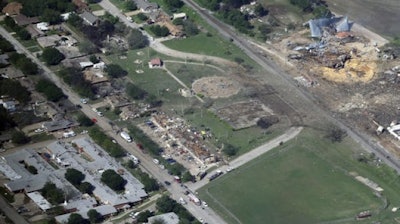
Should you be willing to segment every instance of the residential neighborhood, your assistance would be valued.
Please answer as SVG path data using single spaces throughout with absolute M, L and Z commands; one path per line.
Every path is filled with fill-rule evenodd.
M 385 29 L 364 18 L 371 15 L 394 15 L 400 8 L 389 0 L 374 9 L 372 0 L 359 4 L 342 0 L 284 0 L 280 1 L 260 0 L 52 0 L 0 0 L 0 176 L 0 223 L 83 224 L 87 223 L 210 224 L 239 223 L 395 223 L 399 221 L 400 153 L 398 141 L 398 84 L 400 45 L 397 29 L 387 16 L 376 16 L 379 23 L 394 27 Z

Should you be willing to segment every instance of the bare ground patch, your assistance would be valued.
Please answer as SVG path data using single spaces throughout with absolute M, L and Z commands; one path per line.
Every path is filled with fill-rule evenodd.
M 211 77 L 205 77 L 197 80 L 192 84 L 192 88 L 196 94 L 200 94 L 213 99 L 218 98 L 226 98 L 236 94 L 240 91 L 240 85 L 235 81 L 226 77 L 218 76 L 215 76 Z
M 236 130 L 245 128 L 250 127 L 256 124 L 258 120 L 262 117 L 272 116 L 274 114 L 272 110 L 268 107 L 263 104 L 259 101 L 248 101 L 244 102 L 240 102 L 216 109 L 216 113 L 219 117 L 227 122 Z

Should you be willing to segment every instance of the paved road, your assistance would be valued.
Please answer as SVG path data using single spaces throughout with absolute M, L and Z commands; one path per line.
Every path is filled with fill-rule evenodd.
M 146 154 L 141 153 L 136 144 L 127 142 L 118 135 L 110 124 L 111 122 L 105 117 L 100 117 L 92 110 L 91 106 L 87 104 L 83 104 L 81 109 L 84 114 L 91 118 L 95 117 L 97 120 L 97 125 L 113 138 L 127 151 L 139 158 L 141 162 L 141 168 L 148 172 L 149 174 L 162 183 L 165 181 L 173 181 L 173 177 L 168 174 L 166 170 L 163 170 L 153 163 L 152 158 Z M 73 104 L 80 104 L 80 97 L 70 89 L 70 87 L 60 80 L 58 76 L 53 72 L 22 45 L 0 25 L 0 35 L 12 43 L 18 52 L 25 54 L 43 70 L 43 75 L 53 81 L 58 87 L 62 89 L 64 93 Z M 209 223 L 213 223 L 224 224 L 225 222 L 215 213 L 210 209 L 204 209 L 189 202 L 185 207 L 198 219 L 202 218 Z M 181 197 L 185 197 L 183 193 L 184 189 L 178 183 L 174 183 L 166 189 L 171 193 L 171 197 L 177 201 Z
M 29 222 L 25 220 L 22 216 L 18 214 L 16 210 L 11 206 L 10 206 L 2 195 L 0 195 L 0 208 L 9 219 L 13 221 L 13 223 L 20 224 L 29 224 Z
M 241 49 L 251 58 L 261 66 L 268 72 L 266 76 L 262 77 L 257 77 L 260 82 L 267 80 L 270 82 L 272 76 L 278 84 L 275 89 L 281 97 L 288 101 L 287 103 L 296 109 L 302 111 L 302 114 L 317 116 L 322 120 L 325 120 L 335 124 L 346 131 L 348 135 L 361 145 L 364 150 L 375 153 L 375 155 L 388 165 L 400 173 L 400 161 L 396 159 L 383 147 L 378 143 L 372 140 L 370 136 L 346 126 L 344 122 L 336 118 L 334 114 L 322 107 L 319 103 L 319 99 L 314 96 L 305 89 L 297 87 L 297 85 L 293 79 L 293 77 L 276 64 L 273 60 L 267 59 L 258 53 L 258 49 L 254 48 L 254 46 L 247 37 L 243 36 L 235 31 L 229 26 L 214 18 L 206 9 L 199 7 L 196 3 L 191 0 L 183 0 L 183 2 L 197 11 L 204 20 L 220 32 L 220 34 L 228 39 L 232 39 L 235 44 Z M 295 95 L 297 99 L 290 99 L 289 95 Z
M 230 162 L 226 165 L 219 167 L 218 170 L 225 172 L 228 168 L 235 169 L 250 161 L 267 152 L 278 146 L 282 142 L 284 143 L 292 139 L 298 135 L 304 127 L 292 127 L 283 134 L 260 146 L 242 155 Z M 208 178 L 201 179 L 202 180 L 192 184 L 187 184 L 190 190 L 194 192 L 208 183 Z

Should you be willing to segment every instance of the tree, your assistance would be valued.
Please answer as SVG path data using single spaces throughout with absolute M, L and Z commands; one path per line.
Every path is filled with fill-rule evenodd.
M 187 172 L 183 173 L 182 177 L 182 181 L 185 182 L 194 181 L 195 179 L 196 178 L 192 175 L 191 174 L 189 171 L 185 171 Z
M 49 65 L 56 65 L 60 63 L 61 61 L 65 59 L 65 57 L 60 51 L 55 48 L 51 47 L 46 47 L 43 51 L 42 56 L 41 56 L 45 62 Z
M 238 150 L 239 149 L 230 144 L 225 144 L 223 150 L 222 149 L 223 153 L 224 153 L 228 156 L 233 156 L 237 154 Z
M 168 36 L 169 32 L 169 29 L 167 27 L 158 25 L 152 25 L 154 26 L 150 26 L 151 33 L 152 31 L 156 37 L 164 37 Z
M 137 9 L 137 7 L 134 1 L 128 0 L 130 1 L 126 1 L 124 5 L 125 10 L 129 11 L 133 11 Z
M 147 94 L 147 92 L 142 89 L 131 83 L 127 83 L 126 90 L 127 95 L 136 100 L 140 100 L 144 99 L 144 98 Z
M 81 172 L 80 171 L 73 168 L 68 168 L 65 174 L 65 177 L 69 182 L 75 186 L 76 186 L 80 185 L 83 180 L 85 179 L 85 175 Z
M 290 3 L 300 8 L 304 11 L 308 11 L 310 10 L 312 5 L 311 4 L 311 0 L 290 0 Z
M 98 223 L 102 222 L 103 219 L 101 214 L 99 213 L 94 209 L 90 209 L 87 213 L 87 215 L 89 218 L 90 223 Z
M 88 127 L 89 127 L 95 124 L 94 123 L 90 118 L 89 119 L 86 115 L 82 114 L 78 116 L 77 120 L 81 126 Z
M 171 11 L 175 11 L 176 9 L 180 9 L 184 4 L 181 0 L 164 0 L 164 1 L 167 6 Z
M 28 31 L 23 28 L 19 29 L 16 33 L 18 37 L 22 40 L 29 40 L 31 39 L 31 35 Z
M 138 13 L 137 16 L 138 19 L 142 21 L 145 21 L 149 18 L 143 13 Z
M 315 18 L 328 18 L 332 17 L 332 15 L 331 11 L 328 9 L 329 8 L 323 5 L 318 5 L 320 6 L 316 6 L 313 10 L 313 12 L 312 12 Z
M 83 19 L 78 15 L 74 13 L 72 14 L 68 17 L 67 23 L 74 27 L 80 28 L 81 27 L 83 23 Z
M 83 41 L 78 44 L 78 46 L 79 50 L 84 53 L 89 54 L 97 53 L 98 52 L 98 48 L 91 42 L 86 40 Z
M 61 13 L 58 11 L 48 8 L 46 8 L 41 16 L 41 19 L 46 22 L 47 22 L 51 25 L 58 24 L 62 22 Z
M 130 160 L 128 160 L 126 164 L 127 167 L 131 169 L 133 169 L 137 168 L 137 166 L 134 161 Z
M 187 36 L 193 36 L 197 35 L 200 31 L 197 26 L 196 24 L 189 20 L 187 20 L 183 22 L 184 31 Z
M 95 64 L 100 62 L 99 58 L 95 55 L 91 55 L 89 58 L 90 61 Z
M 83 218 L 80 214 L 74 213 L 72 213 L 68 219 L 68 220 L 67 224 L 89 224 L 89 221 L 88 220 Z
M 328 133 L 324 136 L 333 142 L 341 142 L 347 135 L 346 131 L 336 126 L 332 125 L 328 128 L 327 132 Z
M 152 216 L 153 215 L 151 211 L 147 210 L 143 211 L 136 217 L 138 218 L 136 218 L 139 223 L 146 223 L 148 222 L 148 218 Z M 154 224 L 154 222 L 151 223 Z
M 91 184 L 88 182 L 82 182 L 78 187 L 79 190 L 83 193 L 92 194 L 95 187 Z
M 3 131 L 13 127 L 16 125 L 12 118 L 4 107 L 0 107 L 0 124 L 3 124 L 1 125 L 0 126 L 0 131 Z M 1 85 L 0 87 L 1 89 Z
M 27 88 L 23 86 L 16 80 L 1 78 L 0 76 L 0 95 L 6 95 L 14 98 L 20 102 L 25 104 L 31 100 L 30 93 L 27 89 Z M 2 105 L 0 108 L 3 108 Z
M 30 164 L 27 168 L 27 169 L 30 173 L 35 175 L 38 174 L 36 167 L 35 167 L 31 165 Z
M 46 98 L 51 101 L 56 102 L 60 100 L 60 99 L 64 97 L 64 94 L 60 88 L 50 81 L 46 79 L 43 79 L 39 80 L 35 87 L 37 91 L 42 93 L 45 94 Z
M 257 4 L 254 9 L 254 12 L 256 16 L 261 17 L 266 16 L 268 14 L 268 10 L 265 9 L 261 4 Z
M 113 170 L 108 169 L 102 173 L 101 180 L 104 183 L 109 187 L 115 191 L 120 191 L 124 190 L 124 187 L 126 183 L 126 180 L 124 179 L 118 174 Z
M 182 165 L 178 163 L 173 163 L 175 164 L 170 165 L 172 164 L 167 164 L 167 166 L 166 167 L 171 174 L 172 175 L 181 176 L 181 175 L 183 171 L 184 173 L 185 169 Z
M 271 116 L 267 117 L 264 117 L 260 118 L 257 122 L 257 126 L 258 126 L 263 129 L 267 129 L 274 124 L 277 124 L 275 123 L 279 122 L 279 118 L 276 116 Z
M 128 43 L 131 49 L 138 49 L 146 47 L 149 43 L 149 42 L 146 36 L 143 35 L 139 30 L 133 29 L 129 34 L 127 38 Z
M 36 64 L 34 63 L 24 55 L 22 54 L 14 53 L 10 55 L 10 62 L 23 72 L 24 74 L 29 75 L 34 75 L 38 73 L 38 68 Z
M 173 211 L 175 206 L 176 206 L 177 202 L 172 199 L 168 196 L 167 195 L 163 195 L 163 196 L 158 199 L 157 199 L 156 203 L 156 207 L 159 212 L 163 213 L 167 213 Z
M 20 144 L 25 144 L 29 142 L 30 140 L 31 139 L 27 136 L 26 136 L 24 132 L 18 131 L 14 131 L 16 132 L 13 132 L 11 139 L 13 143 Z
M 122 69 L 122 67 L 120 65 L 116 64 L 109 64 L 105 69 L 105 70 L 108 74 L 110 76 L 113 78 L 119 78 L 127 75 L 129 73 L 126 70 Z
M 1 37 L 0 38 L 0 49 L 4 52 L 10 52 L 15 51 L 14 46 L 7 40 Z
M 50 182 L 47 182 L 41 190 L 41 193 L 50 203 L 55 204 L 59 204 L 63 202 L 64 200 L 64 196 L 63 191 L 57 188 L 56 185 Z

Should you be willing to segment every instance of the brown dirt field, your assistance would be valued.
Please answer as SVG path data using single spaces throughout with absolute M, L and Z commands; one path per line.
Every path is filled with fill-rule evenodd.
M 214 98 L 212 99 L 219 98 L 225 98 L 236 94 L 240 91 L 240 87 L 238 83 L 227 77 L 215 76 L 211 77 L 205 77 L 197 80 L 192 84 L 192 88 L 196 94 L 201 94 L 207 97 Z

